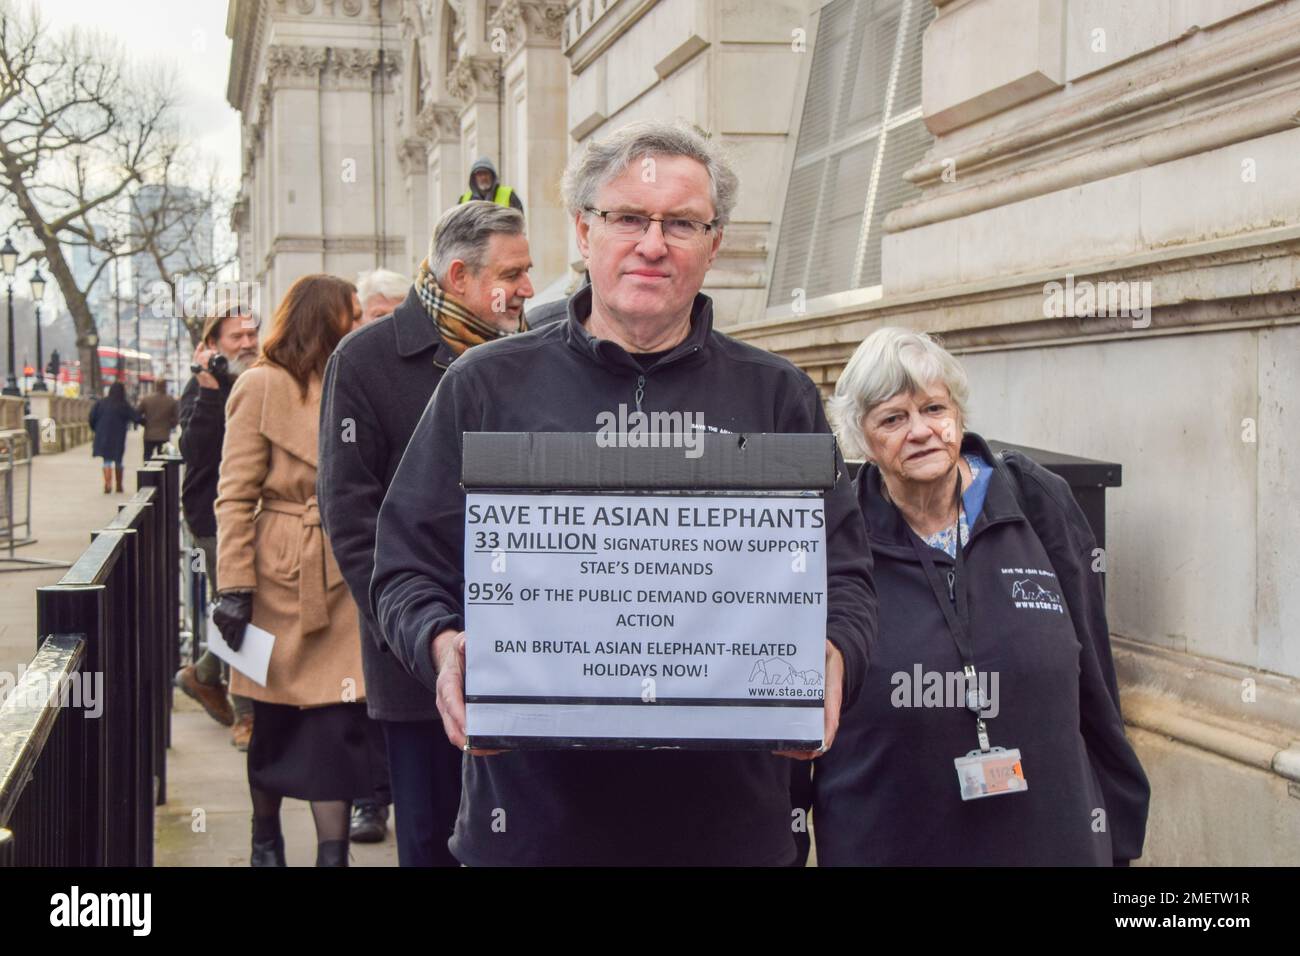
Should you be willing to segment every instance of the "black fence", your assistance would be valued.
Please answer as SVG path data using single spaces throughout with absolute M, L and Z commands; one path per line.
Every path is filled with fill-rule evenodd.
M 180 597 L 179 458 L 156 458 L 137 471 L 139 489 L 109 525 L 93 535 L 92 543 L 57 584 L 37 589 L 38 645 L 36 656 L 0 711 L 0 865 L 41 866 L 150 866 L 153 860 L 154 808 L 166 800 L 166 748 L 170 740 L 171 675 L 177 670 Z

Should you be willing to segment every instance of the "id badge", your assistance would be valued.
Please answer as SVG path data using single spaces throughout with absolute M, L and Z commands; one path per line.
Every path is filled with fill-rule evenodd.
M 962 800 L 966 801 L 1028 790 L 1021 762 L 1021 755 L 1018 749 L 1007 750 L 1001 747 L 994 747 L 988 752 L 975 750 L 962 757 L 954 759 Z

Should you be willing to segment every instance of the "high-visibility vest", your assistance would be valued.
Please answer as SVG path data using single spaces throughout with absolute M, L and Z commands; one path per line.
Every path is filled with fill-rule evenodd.
M 492 201 L 503 206 L 509 206 L 511 197 L 513 192 L 512 187 L 498 184 Z M 473 197 L 472 191 L 467 191 L 461 195 L 458 205 L 470 201 Z

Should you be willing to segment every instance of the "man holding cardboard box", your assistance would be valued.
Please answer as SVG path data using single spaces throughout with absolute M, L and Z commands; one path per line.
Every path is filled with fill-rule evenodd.
M 788 361 L 731 339 L 712 328 L 712 302 L 699 291 L 721 244 L 721 232 L 736 201 L 738 182 L 715 144 L 690 128 L 639 122 L 589 144 L 571 160 L 562 185 L 592 282 L 568 301 L 568 320 L 471 350 L 449 370 L 417 427 L 380 511 L 371 594 L 386 640 L 411 672 L 436 692 L 445 730 L 453 745 L 467 747 L 464 689 L 465 645 L 463 596 L 466 511 L 462 478 L 462 436 L 467 432 L 595 432 L 620 406 L 681 413 L 675 420 L 716 433 L 828 433 L 817 387 Z M 559 751 L 471 752 L 464 762 L 463 798 L 450 849 L 468 865 L 786 865 L 795 858 L 787 758 L 812 759 L 819 751 L 773 753 L 743 749 L 610 751 L 579 748 Z M 843 463 L 836 483 L 825 495 L 826 623 L 823 752 L 832 745 L 840 711 L 861 685 L 875 633 L 876 609 L 869 549 Z

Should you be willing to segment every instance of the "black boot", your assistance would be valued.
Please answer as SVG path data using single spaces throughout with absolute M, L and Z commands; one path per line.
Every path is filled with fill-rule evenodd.
M 283 838 L 280 834 L 271 839 L 264 841 L 253 840 L 250 859 L 250 867 L 286 867 Z
M 316 867 L 348 867 L 348 856 L 349 840 L 335 840 L 323 841 L 319 843 L 316 863 Z
M 262 820 L 254 816 L 250 867 L 286 867 L 283 836 L 280 831 L 278 817 Z

